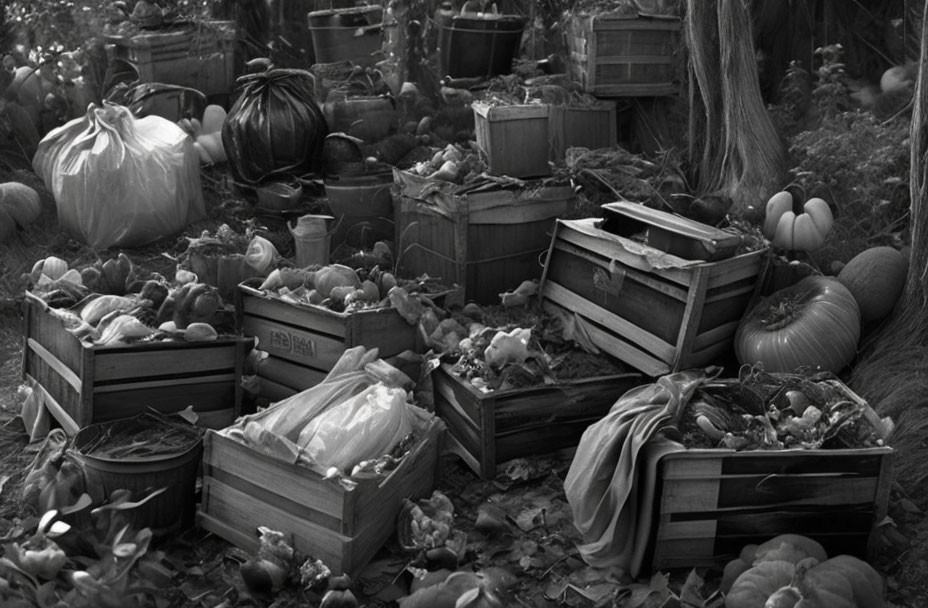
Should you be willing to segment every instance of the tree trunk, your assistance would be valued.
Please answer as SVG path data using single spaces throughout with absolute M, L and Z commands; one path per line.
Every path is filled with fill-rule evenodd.
M 910 130 L 911 155 L 910 184 L 911 249 L 906 288 L 901 301 L 887 323 L 871 344 L 864 349 L 850 379 L 851 387 L 869 401 L 881 415 L 891 416 L 897 426 L 889 444 L 897 449 L 896 469 L 899 480 L 922 497 L 928 497 L 928 488 L 921 487 L 928 478 L 928 447 L 924 439 L 928 431 L 928 351 L 928 68 L 928 2 L 923 6 L 919 67 Z
M 697 193 L 729 197 L 734 205 L 732 210 L 735 215 L 743 215 L 749 206 L 759 206 L 783 185 L 786 177 L 786 154 L 785 143 L 775 128 L 762 99 L 751 31 L 751 21 L 744 0 L 687 0 L 686 37 L 689 46 L 692 84 L 698 90 L 705 127 L 690 130 L 698 139 L 689 148 L 700 157 L 690 157 L 691 166 L 699 167 Z M 696 114 L 691 114 L 691 121 L 696 120 Z

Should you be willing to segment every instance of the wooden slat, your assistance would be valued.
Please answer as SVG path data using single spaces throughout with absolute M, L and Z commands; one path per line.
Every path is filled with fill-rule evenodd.
M 264 318 L 246 315 L 243 320 L 243 333 L 258 339 L 258 348 L 275 356 L 317 369 L 330 370 L 345 351 L 346 346 L 343 338 L 334 337 L 328 334 L 317 333 L 310 329 L 305 329 Z
M 72 387 L 78 393 L 82 392 L 83 383 L 77 375 L 49 351 L 31 337 L 27 339 L 27 348 L 34 352 Z
M 206 348 L 160 349 L 143 349 L 133 350 L 129 353 L 104 350 L 95 350 L 94 363 L 94 387 L 102 382 L 183 374 L 185 375 L 222 370 L 234 370 L 236 362 L 235 344 L 229 343 Z
M 624 339 L 628 340 L 660 361 L 673 361 L 675 347 L 607 310 L 592 303 L 578 296 L 549 279 L 546 283 L 544 297 L 557 304 L 615 332 Z M 607 342 L 601 343 L 597 340 L 596 345 L 604 350 L 609 351 L 611 347 Z M 637 368 L 648 373 L 645 369 Z
M 692 344 L 692 356 L 697 359 L 701 350 L 709 348 L 721 342 L 725 342 L 725 349 L 731 345 L 731 339 L 734 335 L 741 320 L 735 320 L 717 327 L 709 331 L 698 334 Z
M 258 317 L 304 329 L 335 336 L 344 337 L 344 328 L 347 315 L 328 310 L 321 307 L 303 306 L 288 303 L 265 296 L 257 296 L 247 291 L 244 286 L 239 286 L 242 293 L 241 305 L 244 315 Z
M 297 364 L 278 357 L 270 356 L 259 364 L 257 376 L 258 375 L 263 385 L 266 380 L 290 389 L 295 393 L 319 384 L 328 375 L 328 371 Z
M 668 373 L 670 369 L 669 364 L 656 358 L 648 353 L 627 342 L 621 337 L 608 332 L 591 323 L 581 320 L 584 324 L 583 329 L 588 334 L 595 345 L 602 350 L 649 376 L 656 377 Z M 549 298 L 542 303 L 545 309 L 551 311 L 574 312 L 569 306 L 563 307 Z
M 94 394 L 100 394 L 133 390 L 131 391 L 156 388 L 182 386 L 192 386 L 203 384 L 220 382 L 233 385 L 238 381 L 238 377 L 232 372 L 214 374 L 180 378 L 168 378 L 156 380 L 141 379 L 137 381 L 122 382 L 115 384 L 97 384 L 94 390 Z M 182 398 L 183 392 L 178 390 L 178 398 Z
M 81 427 L 53 397 L 46 391 L 46 389 L 27 373 L 26 378 L 32 381 L 33 390 L 37 390 L 41 393 L 45 406 L 67 435 L 74 435 L 79 431 Z

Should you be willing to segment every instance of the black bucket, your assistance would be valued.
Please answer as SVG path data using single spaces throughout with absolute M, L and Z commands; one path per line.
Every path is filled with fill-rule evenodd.
M 439 47 L 441 76 L 449 76 L 455 78 L 488 77 L 511 73 L 513 59 L 518 51 L 527 19 L 517 15 L 454 16 L 440 12 L 436 17 L 436 22 L 439 28 Z

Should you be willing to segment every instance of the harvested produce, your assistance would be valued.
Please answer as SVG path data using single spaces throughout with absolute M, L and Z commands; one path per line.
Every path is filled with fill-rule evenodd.
M 837 373 L 850 363 L 856 354 L 861 328 L 858 304 L 850 291 L 835 278 L 820 276 L 810 276 L 765 298 L 743 317 L 734 339 L 734 347 L 738 361 L 743 364 L 762 364 L 766 370 L 773 372 L 792 372 L 802 367 Z
M 37 220 L 41 213 L 42 207 L 38 192 L 30 186 L 17 182 L 0 183 L 0 237 L 6 235 L 18 226 L 23 228 Z
M 828 559 L 823 548 L 816 541 L 799 535 L 783 535 L 763 544 L 754 552 L 752 565 L 737 577 L 726 592 L 725 608 L 884 608 L 882 577 L 866 562 L 850 555 L 838 555 Z M 742 553 L 737 562 L 749 561 L 753 558 L 750 544 Z
M 908 269 L 908 260 L 899 250 L 888 246 L 871 247 L 858 254 L 845 265 L 837 276 L 837 280 L 849 290 L 857 302 L 863 322 L 877 322 L 885 318 L 892 311 L 904 291 Z
M 805 251 L 814 251 L 822 246 L 834 223 L 833 215 L 827 202 L 820 198 L 812 198 L 803 203 L 801 209 L 795 209 L 795 198 L 790 191 L 782 191 L 775 194 L 768 200 L 765 211 L 764 234 L 777 247 L 788 250 Z
M 740 450 L 821 449 L 856 448 L 881 446 L 892 429 L 891 419 L 881 419 L 867 403 L 827 373 L 770 373 L 758 368 L 745 368 L 738 379 L 713 379 L 701 385 L 683 410 L 679 424 L 685 446 L 692 448 L 724 448 Z

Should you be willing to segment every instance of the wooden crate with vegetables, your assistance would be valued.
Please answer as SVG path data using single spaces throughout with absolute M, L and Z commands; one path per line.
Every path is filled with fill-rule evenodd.
M 818 379 L 791 374 L 767 374 L 756 370 L 740 379 L 713 381 L 697 391 L 679 427 L 686 438 L 702 438 L 684 442 L 695 447 L 655 451 L 647 456 L 657 471 L 655 505 L 656 525 L 652 527 L 652 561 L 655 569 L 686 567 L 721 567 L 738 555 L 744 545 L 757 544 L 779 534 L 803 534 L 821 543 L 829 554 L 850 554 L 862 558 L 872 557 L 879 546 L 879 522 L 885 519 L 892 476 L 894 450 L 884 443 L 893 423 L 879 418 L 866 402 L 838 380 L 823 373 Z
M 251 279 L 239 285 L 239 296 L 236 303 L 237 323 L 244 335 L 257 338 L 257 348 L 269 356 L 259 363 L 260 395 L 274 402 L 315 385 L 322 381 L 346 349 L 361 345 L 370 348 L 377 347 L 382 358 L 387 358 L 408 350 L 419 352 L 421 345 L 415 322 L 408 321 L 394 305 L 382 302 L 379 292 L 383 287 L 384 294 L 392 284 L 381 284 L 376 298 L 360 307 L 340 305 L 333 309 L 325 304 L 321 298 L 314 303 L 292 295 L 282 295 L 275 289 L 260 289 L 262 279 Z M 355 270 L 342 265 L 332 265 L 347 273 L 356 274 Z M 331 292 L 319 282 L 319 286 L 327 295 Z
M 606 208 L 606 219 L 558 220 L 550 246 L 541 287 L 543 302 L 550 309 L 575 313 L 597 347 L 652 377 L 674 370 L 711 365 L 730 353 L 736 328 L 753 296 L 766 259 L 766 249 L 759 241 L 754 249 L 744 248 L 741 237 L 637 205 L 624 204 L 621 210 L 632 215 L 611 215 Z M 637 230 L 648 221 L 647 242 L 632 239 L 627 230 Z
M 575 193 L 568 185 L 548 185 L 542 182 L 530 182 L 519 188 L 504 188 L 496 184 L 481 183 L 466 185 L 433 181 L 402 171 L 394 170 L 397 261 L 398 270 L 406 276 L 425 274 L 464 287 L 464 299 L 482 304 L 493 304 L 499 302 L 499 294 L 515 288 L 524 280 L 540 277 L 542 268 L 540 257 L 548 246 L 555 219 L 567 212 Z
M 449 355 L 433 374 L 435 412 L 448 424 L 448 447 L 484 479 L 493 479 L 498 465 L 509 460 L 576 446 L 586 427 L 606 414 L 620 395 L 645 381 L 640 373 L 631 371 L 614 359 L 582 350 L 565 337 L 562 319 L 546 314 L 538 305 L 469 307 L 446 318 L 430 338 L 439 338 Z
M 24 302 L 24 326 L 23 377 L 34 380 L 50 413 L 67 432 L 71 433 L 88 424 L 133 416 L 151 408 L 166 413 L 180 410 L 192 405 L 204 427 L 221 428 L 232 422 L 241 412 L 241 379 L 245 357 L 253 341 L 237 336 L 223 336 L 207 341 L 160 340 L 110 347 L 87 344 L 67 330 L 64 320 L 41 298 L 27 291 Z
M 428 496 L 434 484 L 443 423 L 433 415 L 397 466 L 381 474 L 371 474 L 342 479 L 327 477 L 325 469 L 281 461 L 221 433 L 208 431 L 204 446 L 204 477 L 202 497 L 198 519 L 201 526 L 247 551 L 253 552 L 258 545 L 258 526 L 265 526 L 282 533 L 297 552 L 323 561 L 334 573 L 357 573 L 391 537 L 404 500 Z
M 602 14 L 575 14 L 568 22 L 567 43 L 569 56 L 568 70 L 574 80 L 580 83 L 585 91 L 604 97 L 660 96 L 675 94 L 680 88 L 682 62 L 678 59 L 682 50 L 681 19 L 670 16 L 633 16 Z

